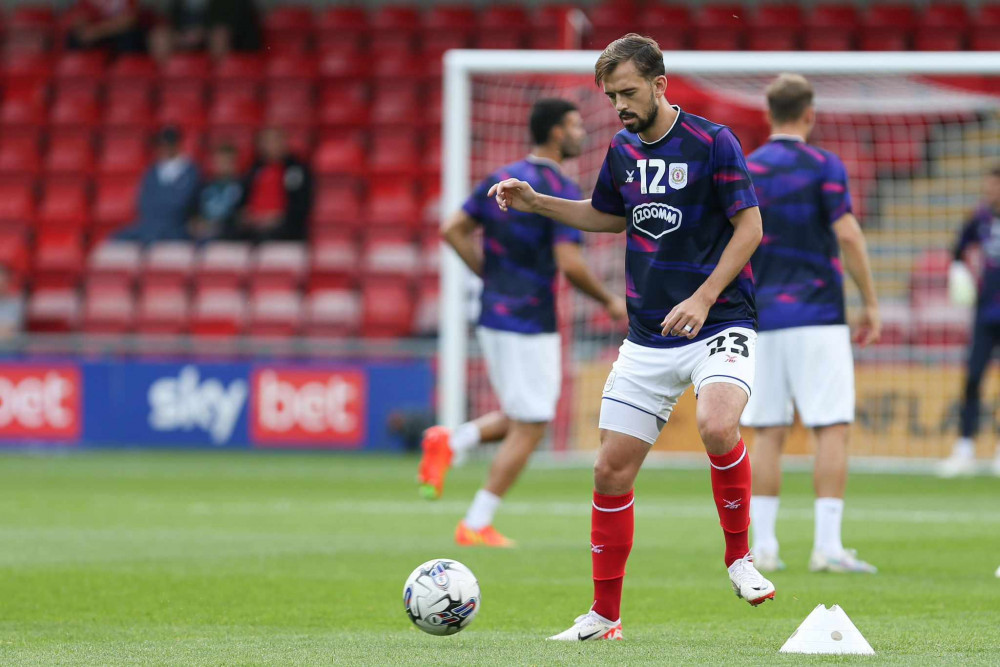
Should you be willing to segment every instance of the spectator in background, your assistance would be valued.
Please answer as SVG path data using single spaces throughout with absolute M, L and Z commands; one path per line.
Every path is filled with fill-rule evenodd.
M 268 128 L 261 132 L 258 141 L 258 156 L 246 179 L 246 202 L 231 238 L 239 240 L 263 241 L 268 240 L 305 240 L 307 233 L 306 226 L 312 203 L 312 178 L 307 166 L 289 152 L 284 131 L 277 128 Z
M 138 221 L 118 234 L 118 239 L 139 241 L 145 243 L 167 240 L 188 240 L 188 224 L 196 208 L 200 177 L 197 167 L 181 150 L 181 135 L 178 129 L 168 126 L 157 135 L 157 160 L 146 172 L 141 182 L 138 198 Z
M 141 52 L 145 50 L 145 40 L 140 11 L 136 0 L 79 0 L 71 10 L 67 46 L 72 49 L 92 49 L 105 48 L 115 53 Z
M 10 278 L 7 268 L 0 264 L 0 341 L 7 340 L 17 335 L 23 329 L 25 308 L 23 297 L 20 291 Z
M 221 238 L 229 234 L 234 227 L 239 208 L 244 198 L 244 185 L 238 172 L 238 154 L 236 148 L 229 144 L 222 144 L 213 151 L 212 164 L 212 179 L 202 186 L 198 199 L 197 215 L 192 219 L 189 228 L 191 237 L 197 241 L 206 241 Z
M 252 0 L 169 0 L 166 21 L 155 27 L 150 36 L 150 51 L 156 59 L 163 61 L 176 51 L 193 51 L 207 48 L 214 57 L 218 58 L 231 51 L 258 51 L 261 45 L 261 33 L 257 10 Z

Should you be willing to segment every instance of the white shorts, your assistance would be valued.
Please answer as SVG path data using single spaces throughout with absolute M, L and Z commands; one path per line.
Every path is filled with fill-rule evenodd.
M 754 383 L 756 332 L 745 327 L 731 327 L 709 338 L 675 348 L 657 348 L 642 346 L 627 340 L 623 343 L 604 388 L 599 428 L 628 434 L 653 445 L 681 395 L 693 384 L 697 395 L 705 385 L 716 383 L 735 384 L 751 395 Z
M 499 400 L 502 409 L 509 418 L 524 422 L 548 422 L 554 418 L 561 385 L 561 349 L 559 333 L 533 334 L 523 334 L 479 327 L 476 333 L 485 359 L 490 382 Z
M 790 328 L 759 333 L 757 352 L 759 358 L 756 391 L 743 412 L 742 425 L 752 427 L 785 426 L 793 424 L 796 409 L 804 426 L 817 427 L 853 422 L 855 413 L 854 369 L 849 327 L 845 325 L 821 325 Z

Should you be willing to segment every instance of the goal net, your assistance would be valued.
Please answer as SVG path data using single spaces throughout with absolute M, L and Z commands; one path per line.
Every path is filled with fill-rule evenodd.
M 956 234 L 981 197 L 982 176 L 1000 159 L 1000 62 L 998 54 L 857 54 L 666 53 L 669 101 L 690 112 L 733 127 L 747 154 L 767 139 L 763 90 L 781 70 L 807 74 L 816 89 L 817 124 L 811 141 L 840 155 L 847 167 L 856 214 L 866 231 L 884 323 L 882 342 L 866 349 L 856 349 L 857 417 L 850 442 L 854 456 L 924 458 L 944 456 L 955 434 L 972 310 L 947 302 L 947 269 Z M 565 165 L 585 194 L 591 191 L 612 136 L 622 127 L 615 112 L 592 80 L 597 52 L 457 52 L 447 54 L 443 212 L 457 209 L 474 184 L 501 165 L 523 158 L 528 150 L 527 118 L 533 101 L 541 97 L 565 97 L 578 103 L 589 134 L 584 154 Z M 601 308 L 563 283 L 559 287 L 559 318 L 563 344 L 564 386 L 549 446 L 557 452 L 596 448 L 601 389 L 626 331 L 608 319 Z M 451 425 L 496 407 L 482 360 L 472 336 L 476 282 L 449 251 L 444 265 L 438 396 L 441 421 Z M 585 252 L 589 265 L 616 293 L 624 293 L 624 235 L 587 234 Z M 694 420 L 694 400 L 689 390 L 678 406 L 654 449 L 678 452 L 702 452 Z M 980 453 L 985 456 L 1000 432 L 1000 385 L 991 380 L 985 385 Z M 808 434 L 798 428 L 788 446 L 791 453 L 809 452 Z M 847 278 L 849 313 L 858 309 L 857 295 Z

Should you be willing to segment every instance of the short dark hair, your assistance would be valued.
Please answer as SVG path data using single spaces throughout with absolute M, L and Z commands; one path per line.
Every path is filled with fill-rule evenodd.
M 548 142 L 550 134 L 553 128 L 561 123 L 567 114 L 579 110 L 575 104 L 567 100 L 559 98 L 546 98 L 535 101 L 531 111 L 529 125 L 533 143 L 540 146 Z
M 610 43 L 600 55 L 595 65 L 595 82 L 599 86 L 605 78 L 612 73 L 619 64 L 630 61 L 634 63 L 637 71 L 643 78 L 650 80 L 666 74 L 662 52 L 656 40 L 634 33 L 630 33 Z
M 768 105 L 772 120 L 777 123 L 793 122 L 799 120 L 808 108 L 813 104 L 814 96 L 814 91 L 812 86 L 803 75 L 786 73 L 778 76 L 767 88 L 766 93 Z

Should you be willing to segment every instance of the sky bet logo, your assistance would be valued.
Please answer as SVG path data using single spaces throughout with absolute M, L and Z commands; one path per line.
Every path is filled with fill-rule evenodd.
M 677 208 L 661 203 L 644 203 L 633 208 L 632 217 L 634 227 L 638 230 L 654 239 L 658 239 L 667 234 L 677 230 L 681 226 L 682 212 Z
M 197 429 L 207 432 L 215 445 L 222 445 L 229 441 L 248 396 L 248 384 L 245 380 L 235 379 L 227 386 L 215 378 L 201 379 L 197 367 L 189 365 L 182 367 L 177 377 L 160 378 L 151 384 L 148 391 L 148 400 L 150 408 L 149 425 L 157 431 L 192 430 Z

